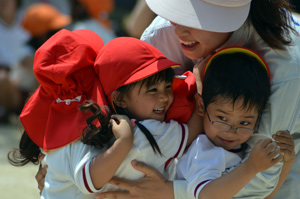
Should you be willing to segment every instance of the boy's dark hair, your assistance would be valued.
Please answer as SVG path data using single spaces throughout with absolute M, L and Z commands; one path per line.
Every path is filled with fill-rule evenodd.
M 237 99 L 243 99 L 243 108 L 256 108 L 259 114 L 262 112 L 266 105 L 270 94 L 270 85 L 267 71 L 258 60 L 244 53 L 237 52 L 230 54 L 224 54 L 218 55 L 213 59 L 206 72 L 203 81 L 203 90 L 202 94 L 205 107 L 216 101 L 220 97 L 225 99 L 223 100 L 228 100 L 234 104 Z
M 283 50 L 285 45 L 292 45 L 292 39 L 290 35 L 291 32 L 299 36 L 299 34 L 293 27 L 291 21 L 291 17 L 292 7 L 288 0 L 252 0 L 248 20 L 249 23 L 251 21 L 253 25 L 257 32 L 260 36 L 270 47 L 274 49 L 278 49 Z

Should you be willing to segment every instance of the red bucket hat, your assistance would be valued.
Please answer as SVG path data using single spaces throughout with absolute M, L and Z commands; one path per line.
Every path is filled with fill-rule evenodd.
M 63 29 L 54 35 L 43 44 L 37 51 L 35 55 L 33 70 L 40 84 L 39 88 L 35 92 L 30 98 L 24 107 L 20 116 L 20 118 L 25 130 L 31 139 L 40 147 L 45 151 L 62 147 L 72 142 L 81 137 L 82 130 L 86 125 L 84 116 L 77 106 L 87 99 L 91 99 L 100 105 L 105 105 L 107 104 L 99 81 L 93 67 L 96 56 L 104 44 L 101 38 L 95 33 L 89 30 L 81 29 L 83 30 L 70 31 Z
M 167 68 L 172 67 L 179 66 L 179 64 L 168 59 L 157 49 L 151 45 L 145 42 L 135 38 L 127 37 L 121 37 L 113 39 L 109 42 L 102 48 L 97 57 L 95 63 L 95 70 L 98 75 L 104 91 L 112 108 L 111 93 L 116 90 L 120 87 L 141 80 Z

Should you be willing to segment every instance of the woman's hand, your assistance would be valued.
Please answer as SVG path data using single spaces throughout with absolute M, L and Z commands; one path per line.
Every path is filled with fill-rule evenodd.
M 138 180 L 132 181 L 114 177 L 109 183 L 117 186 L 128 191 L 120 191 L 122 190 L 105 192 L 97 194 L 96 198 L 99 199 L 105 198 L 116 199 L 130 199 L 134 198 L 143 199 L 173 199 L 174 197 L 173 186 L 173 182 L 169 181 L 159 172 L 155 169 L 141 162 L 132 161 L 132 166 L 139 171 L 143 172 L 145 175 L 144 177 Z
M 294 147 L 294 143 L 293 138 L 289 131 L 279 131 L 274 135 L 272 136 L 275 141 L 276 141 L 278 146 L 280 147 L 280 151 L 284 154 L 283 159 L 284 164 L 288 163 L 292 165 L 296 158 Z

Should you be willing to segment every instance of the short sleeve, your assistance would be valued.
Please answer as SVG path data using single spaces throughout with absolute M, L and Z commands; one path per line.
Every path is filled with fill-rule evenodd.
M 221 176 L 223 171 L 227 168 L 226 159 L 230 159 L 232 164 L 238 164 L 241 160 L 237 155 L 229 152 L 220 147 L 216 147 L 213 143 L 210 142 L 206 135 L 199 135 L 189 148 L 188 152 L 181 158 L 177 168 L 178 179 L 186 179 L 188 183 L 187 188 L 188 193 L 194 195 L 197 199 L 201 190 L 206 184 L 215 179 Z

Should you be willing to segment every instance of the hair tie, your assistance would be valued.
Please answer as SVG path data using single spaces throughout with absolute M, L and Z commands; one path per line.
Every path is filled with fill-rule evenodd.
M 221 49 L 221 50 L 216 52 L 210 57 L 205 66 L 203 74 L 203 79 L 207 70 L 211 63 L 217 56 L 225 54 L 231 54 L 239 52 L 242 53 L 249 55 L 249 56 L 254 58 L 264 67 L 267 72 L 267 74 L 270 82 L 270 71 L 268 66 L 264 60 L 259 54 L 252 50 L 244 47 L 229 47 L 227 48 Z

